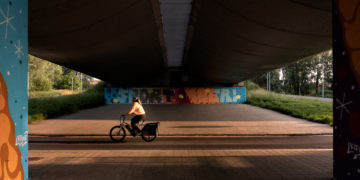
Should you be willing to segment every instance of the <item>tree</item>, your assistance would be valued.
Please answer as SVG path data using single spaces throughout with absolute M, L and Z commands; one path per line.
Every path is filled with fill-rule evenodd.
M 330 51 L 329 51 L 322 53 L 321 58 L 324 65 L 324 76 L 325 84 L 332 89 L 333 83 L 333 54 L 331 49 Z
M 291 64 L 283 69 L 284 78 L 285 90 L 288 93 L 300 95 L 308 95 L 313 94 L 312 91 L 315 90 L 315 96 L 319 93 L 320 86 L 323 82 L 322 78 L 324 77 L 326 86 L 332 86 L 333 75 L 332 68 L 332 51 L 328 51 L 309 57 L 295 63 Z
M 62 71 L 61 67 L 47 61 L 44 61 L 40 59 L 33 56 L 29 55 L 29 90 L 32 91 L 47 91 L 52 89 L 54 84 L 56 85 L 59 81 L 61 79 Z
M 305 58 L 301 60 L 291 64 L 281 69 L 283 78 L 283 80 L 279 80 L 279 70 L 275 70 L 271 72 L 271 87 L 272 91 L 279 92 L 284 92 L 289 94 L 304 95 L 318 95 L 321 85 L 324 84 L 326 89 L 331 97 L 332 91 L 331 93 L 333 77 L 332 64 L 333 55 L 331 50 L 329 50 L 310 57 Z M 258 85 L 262 88 L 266 89 L 267 83 L 267 74 L 265 73 L 252 79 L 252 81 Z M 323 76 L 325 81 L 323 83 Z
M 72 86 L 76 91 L 80 91 L 81 87 L 80 73 L 68 68 L 57 65 L 48 61 L 43 60 L 39 58 L 29 55 L 29 91 L 47 91 L 53 89 L 72 89 Z M 85 74 L 82 74 L 83 91 L 87 89 L 91 86 L 92 77 Z
M 312 63 L 312 80 L 315 81 L 315 94 L 318 94 L 319 92 L 319 88 L 321 82 L 321 84 L 325 83 L 325 87 L 328 88 L 328 87 L 332 87 L 333 76 L 332 67 L 332 62 L 333 58 L 332 56 L 332 52 L 331 50 L 319 54 L 315 56 L 313 56 Z M 322 79 L 324 76 L 324 83 Z
M 271 91 L 280 92 L 282 92 L 282 85 L 280 79 L 280 69 L 277 69 L 270 72 Z M 258 85 L 262 88 L 266 89 L 267 85 L 267 73 L 265 73 L 263 74 L 258 76 L 252 79 L 252 81 Z
M 323 67 L 324 67 L 322 62 L 321 55 L 318 55 L 314 56 L 311 62 L 311 68 L 310 68 L 312 72 L 311 75 L 311 77 L 314 81 L 315 79 L 315 94 L 318 94 L 319 86 L 319 82 L 321 78 L 323 75 Z
M 78 91 L 80 90 L 80 79 L 76 77 L 76 72 L 72 70 L 70 71 L 68 71 L 67 74 L 64 73 L 59 85 L 59 89 L 72 89 Z
M 293 94 L 302 95 L 309 94 L 310 90 L 310 84 L 309 84 L 311 77 L 310 79 L 311 66 L 311 62 L 309 62 L 307 58 L 303 60 L 299 61 L 292 64 L 282 69 L 283 73 L 284 80 L 284 84 L 285 92 Z

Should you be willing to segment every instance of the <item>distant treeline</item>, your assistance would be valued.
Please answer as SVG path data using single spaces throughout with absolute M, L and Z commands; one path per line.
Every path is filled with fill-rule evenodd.
M 54 89 L 72 89 L 75 91 L 79 91 L 81 88 L 81 77 L 82 79 L 82 84 L 83 90 L 87 89 L 91 86 L 91 82 L 93 78 L 85 74 L 80 74 L 80 73 L 70 69 L 41 59 L 33 56 L 29 55 L 28 60 L 29 58 L 29 91 L 48 91 Z
M 322 86 L 324 82 L 325 97 L 332 97 L 333 75 L 333 56 L 331 50 L 309 57 L 305 58 L 297 62 L 291 64 L 283 68 L 275 70 L 270 72 L 271 86 L 271 91 L 282 93 L 299 95 L 322 96 Z M 267 73 L 256 77 L 251 80 L 262 88 L 267 89 Z M 281 74 L 283 76 L 280 78 Z

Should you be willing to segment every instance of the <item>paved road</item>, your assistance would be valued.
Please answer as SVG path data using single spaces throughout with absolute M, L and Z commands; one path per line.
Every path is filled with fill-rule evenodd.
M 332 128 L 328 125 L 315 123 L 281 114 L 273 111 L 242 104 L 234 105 L 145 105 L 148 117 L 147 121 L 161 121 L 159 131 L 161 136 L 153 143 L 144 143 L 141 138 L 126 137 L 126 143 L 112 143 L 107 135 L 111 127 L 117 124 L 119 115 L 127 111 L 131 105 L 109 105 L 97 108 L 81 111 L 77 113 L 36 123 L 29 126 L 29 158 L 30 176 L 31 180 L 42 179 L 141 179 L 160 180 L 175 179 L 290 179 L 330 179 L 332 172 Z
M 161 136 L 198 135 L 277 135 L 292 134 L 296 135 L 313 134 L 332 134 L 333 130 L 329 125 L 310 122 L 306 120 L 291 117 L 280 113 L 265 109 L 244 104 L 223 104 L 219 105 L 146 105 L 145 109 L 147 112 L 147 118 L 146 122 L 157 121 L 161 122 L 159 132 Z M 129 110 L 132 105 L 107 105 L 101 107 L 85 110 L 69 115 L 52 119 L 29 125 L 29 133 L 34 135 L 107 135 L 112 126 L 119 124 L 119 115 Z
M 151 143 L 145 143 L 139 138 L 127 138 L 125 143 L 112 143 L 106 136 L 78 136 L 62 137 L 30 136 L 29 153 L 29 162 L 30 176 L 31 180 L 42 179 L 138 179 L 152 179 L 156 180 L 183 179 L 258 179 L 330 179 L 332 175 L 332 136 L 257 136 L 243 137 L 235 136 L 212 137 L 208 136 L 204 137 L 198 136 L 177 137 L 173 136 L 167 137 L 160 137 Z

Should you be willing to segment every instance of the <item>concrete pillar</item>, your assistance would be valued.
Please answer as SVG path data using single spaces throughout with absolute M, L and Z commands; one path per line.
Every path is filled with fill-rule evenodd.
M 360 23 L 360 1 L 356 0 L 334 0 L 333 17 L 333 46 L 334 68 L 334 153 L 334 178 L 338 180 L 347 179 L 360 179 L 360 88 L 360 35 L 359 31 Z
M 9 0 L 0 0 L 0 172 L 1 176 L 5 179 L 28 179 L 28 109 L 27 88 L 28 62 L 27 57 L 28 53 L 28 26 L 27 22 L 28 10 L 28 4 L 27 0 L 19 0 L 15 1 Z

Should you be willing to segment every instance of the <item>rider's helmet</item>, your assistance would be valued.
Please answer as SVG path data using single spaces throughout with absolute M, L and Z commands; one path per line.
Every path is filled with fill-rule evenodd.
M 134 102 L 139 102 L 139 98 L 137 97 L 133 97 L 132 100 Z

